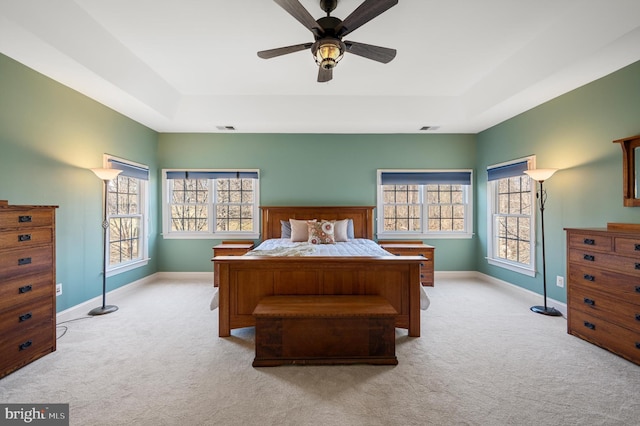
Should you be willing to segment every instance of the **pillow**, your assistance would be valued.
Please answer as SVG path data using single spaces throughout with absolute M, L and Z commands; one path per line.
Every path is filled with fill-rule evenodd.
M 313 223 L 317 221 L 315 219 L 307 221 L 308 220 L 301 220 L 291 219 L 289 220 L 291 227 L 291 242 L 308 242 L 308 227 L 307 223 L 309 222 Z
M 323 221 L 319 222 L 315 221 L 310 221 L 307 223 L 308 229 L 308 242 L 314 244 L 335 244 L 334 231 L 334 222 L 330 221 Z
M 348 223 L 350 219 L 339 220 L 333 221 L 334 225 L 334 237 L 336 242 L 344 242 L 348 241 L 348 232 L 347 234 L 348 227 Z
M 291 238 L 291 223 L 288 221 L 280 220 L 281 224 L 281 238 Z
M 347 238 L 349 239 L 353 239 L 355 238 L 354 234 L 354 230 L 353 219 L 347 219 L 348 221 L 347 234 Z

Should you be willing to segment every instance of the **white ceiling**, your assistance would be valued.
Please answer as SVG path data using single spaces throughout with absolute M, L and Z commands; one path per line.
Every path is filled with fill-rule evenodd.
M 419 133 L 422 126 L 440 126 L 436 133 L 476 133 L 640 59 L 640 0 L 404 0 L 344 38 L 398 50 L 396 59 L 385 65 L 348 53 L 334 70 L 332 82 L 316 83 L 317 66 L 308 50 L 266 60 L 257 57 L 256 51 L 314 41 L 311 33 L 272 0 L 0 0 L 0 52 L 82 93 L 159 132 L 221 132 L 218 126 L 234 126 L 237 133 Z M 341 0 L 332 15 L 344 20 L 363 0 Z M 324 15 L 317 0 L 300 0 L 315 19 Z

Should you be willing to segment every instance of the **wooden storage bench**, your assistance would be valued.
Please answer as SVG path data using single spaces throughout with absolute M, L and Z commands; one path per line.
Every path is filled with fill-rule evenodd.
M 395 317 L 397 313 L 384 297 L 378 296 L 341 295 L 335 296 L 272 296 L 264 298 L 260 301 L 253 312 L 256 322 L 255 332 L 256 338 L 256 355 L 253 363 L 253 367 L 274 366 L 288 364 L 352 364 L 359 363 L 393 365 L 398 364 L 395 352 Z

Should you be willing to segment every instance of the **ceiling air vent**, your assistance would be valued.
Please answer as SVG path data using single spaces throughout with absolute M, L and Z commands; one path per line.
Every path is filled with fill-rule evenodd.
M 234 126 L 216 126 L 217 129 L 221 131 L 232 131 L 236 130 Z
M 439 129 L 440 126 L 424 126 L 420 128 L 420 131 L 433 131 Z

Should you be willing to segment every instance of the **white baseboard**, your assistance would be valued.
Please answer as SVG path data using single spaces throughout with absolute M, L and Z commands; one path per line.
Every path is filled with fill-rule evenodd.
M 519 286 L 513 284 L 508 282 L 485 274 L 480 272 L 474 271 L 475 276 L 479 279 L 490 283 L 499 285 L 508 286 L 511 288 L 514 288 L 527 293 L 541 298 L 541 305 L 543 302 L 543 296 L 537 293 Z M 551 305 L 559 311 L 566 317 L 567 313 L 567 308 L 566 303 L 561 302 L 551 298 L 547 297 L 547 305 Z
M 96 297 L 81 303 L 65 310 L 61 311 L 56 314 L 56 321 L 59 323 L 87 315 L 90 310 L 96 307 L 101 306 L 102 302 L 102 295 Z M 153 282 L 157 280 L 156 274 L 152 274 L 118 288 L 111 291 L 107 292 L 107 301 L 110 296 L 119 296 L 135 289 L 145 284 Z
M 108 292 L 107 293 L 107 301 L 111 297 L 119 297 L 138 288 L 143 285 L 152 283 L 163 279 L 177 281 L 183 280 L 198 281 L 209 281 L 213 284 L 213 272 L 158 272 L 145 277 Z M 58 323 L 84 316 L 92 309 L 101 305 L 102 301 L 102 295 L 96 297 L 81 303 L 65 310 L 61 311 L 56 314 L 56 319 Z
M 208 272 L 159 272 L 154 274 L 158 280 L 159 279 L 175 280 L 208 281 L 213 284 L 213 271 Z

